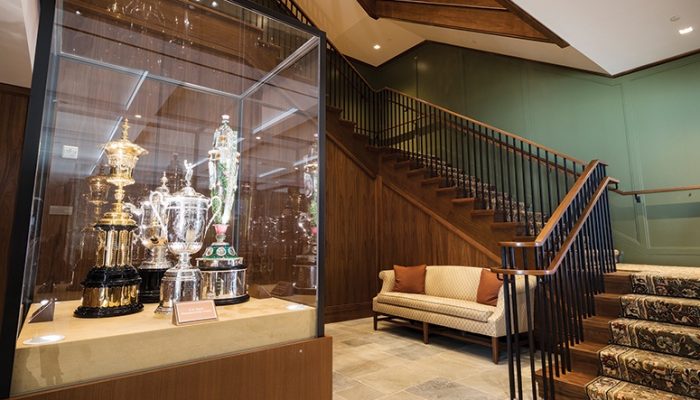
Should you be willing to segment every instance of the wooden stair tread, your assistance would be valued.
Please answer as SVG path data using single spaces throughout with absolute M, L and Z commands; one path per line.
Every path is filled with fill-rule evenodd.
M 514 229 L 521 225 L 521 223 L 517 222 L 494 222 L 490 225 L 492 229 Z
M 446 187 L 441 187 L 436 189 L 436 192 L 440 193 L 444 193 L 457 190 L 457 186 L 450 186 Z
M 438 183 L 444 180 L 444 178 L 442 177 L 431 177 L 433 178 L 428 178 L 421 181 L 421 185 L 429 185 Z
M 486 217 L 495 215 L 495 211 L 491 209 L 483 209 L 479 210 L 474 210 L 470 213 L 472 213 L 472 216 L 484 216 Z
M 463 197 L 461 198 L 456 198 L 451 200 L 452 203 L 456 205 L 466 205 L 475 202 L 476 198 L 472 197 Z
M 414 176 L 428 173 L 429 171 L 429 169 L 425 167 L 420 167 L 422 168 L 415 168 L 408 171 L 407 174 L 409 176 Z

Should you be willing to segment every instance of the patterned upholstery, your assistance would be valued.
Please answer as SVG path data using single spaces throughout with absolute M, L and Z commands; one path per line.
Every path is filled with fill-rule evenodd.
M 386 293 L 380 293 L 377 297 L 377 302 L 382 303 L 400 306 L 432 312 L 484 322 L 493 314 L 495 307 L 478 303 L 472 301 L 462 300 L 445 297 L 441 297 L 418 294 L 391 292 Z
M 503 291 L 501 287 L 496 307 L 484 305 L 475 302 L 480 276 L 481 268 L 461 266 L 428 266 L 426 272 L 426 295 L 412 295 L 410 301 L 401 293 L 393 292 L 394 282 L 394 270 L 381 271 L 379 275 L 383 282 L 380 293 L 373 299 L 373 309 L 376 313 L 420 321 L 473 333 L 496 337 L 505 336 L 505 317 Z M 516 277 L 516 290 L 518 298 L 518 325 L 520 333 L 527 331 L 527 312 L 525 300 L 524 277 Z M 477 310 L 483 311 L 490 310 L 491 314 L 485 319 L 474 319 Z M 450 306 L 442 308 L 430 303 L 442 296 L 442 303 Z M 453 309 L 460 304 L 468 309 L 458 312 Z M 535 286 L 534 279 L 530 284 L 531 295 Z M 391 303 L 386 303 L 387 299 L 391 299 Z M 395 300 L 400 297 L 404 300 Z

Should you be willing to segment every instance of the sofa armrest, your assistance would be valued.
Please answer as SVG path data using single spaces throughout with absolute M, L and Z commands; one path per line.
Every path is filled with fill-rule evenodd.
M 527 331 L 527 310 L 525 290 L 525 283 L 523 277 L 516 277 L 517 312 L 518 326 L 520 332 L 524 332 Z M 489 323 L 495 323 L 497 332 L 498 332 L 497 336 L 505 336 L 505 303 L 503 287 L 501 287 L 498 297 L 496 309 L 489 319 Z M 530 295 L 530 299 L 534 304 L 534 292 L 536 285 L 535 279 L 531 279 L 529 283 Z
M 384 270 L 379 273 L 379 277 L 382 281 L 382 287 L 379 293 L 389 292 L 393 290 L 395 282 L 394 271 L 392 270 Z

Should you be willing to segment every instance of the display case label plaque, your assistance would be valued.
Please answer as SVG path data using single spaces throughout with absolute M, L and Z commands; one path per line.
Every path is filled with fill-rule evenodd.
M 214 301 L 212 300 L 200 300 L 202 301 L 179 302 L 174 304 L 173 315 L 173 324 L 178 325 L 183 325 L 211 321 L 216 321 L 218 317 Z

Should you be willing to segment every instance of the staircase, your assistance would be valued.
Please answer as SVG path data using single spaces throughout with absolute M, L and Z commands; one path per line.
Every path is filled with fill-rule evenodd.
M 681 400 L 700 398 L 700 271 L 695 275 L 673 272 L 627 272 L 620 271 L 605 275 L 606 292 L 595 296 L 596 316 L 585 320 L 583 326 L 585 340 L 571 348 L 572 372 L 560 375 L 555 382 L 556 398 L 563 399 L 615 400 L 620 399 L 648 399 Z

